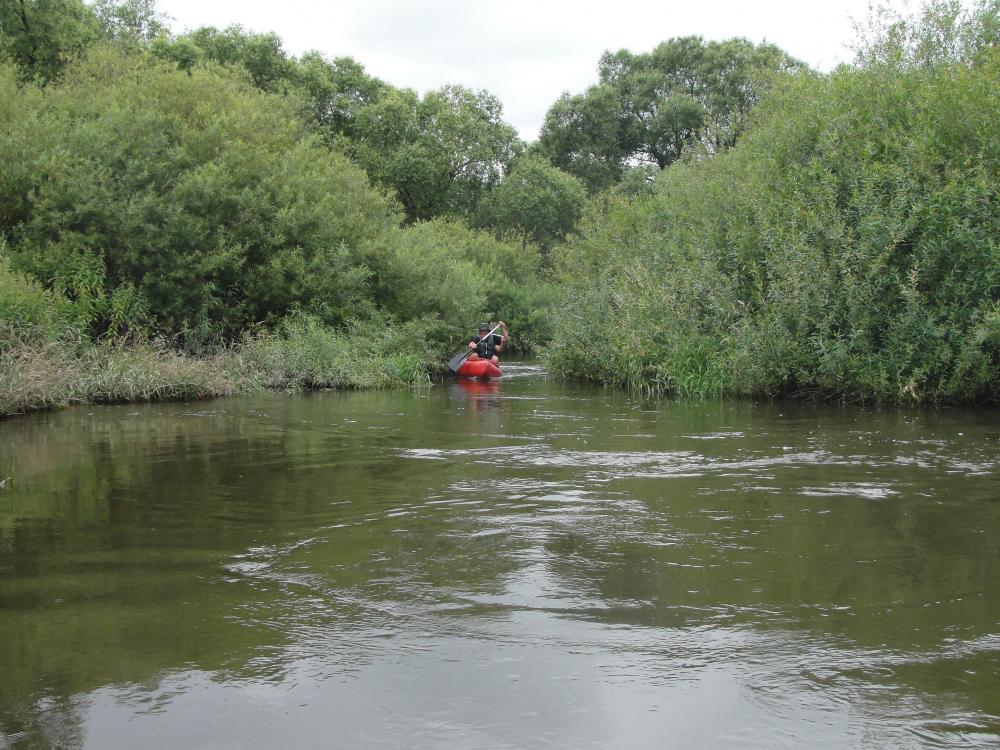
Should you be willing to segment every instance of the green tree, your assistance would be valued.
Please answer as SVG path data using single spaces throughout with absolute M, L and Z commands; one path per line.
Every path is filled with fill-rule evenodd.
M 375 181 L 396 191 L 410 221 L 443 215 L 466 216 L 471 213 L 484 193 L 499 182 L 506 167 L 523 146 L 515 130 L 502 120 L 502 106 L 497 98 L 483 91 L 475 92 L 460 86 L 447 86 L 419 98 L 412 90 L 391 90 L 372 104 L 360 108 L 354 121 L 354 136 L 350 142 L 349 153 Z
M 109 38 L 127 46 L 138 47 L 166 34 L 169 29 L 155 8 L 155 0 L 96 0 L 92 7 Z
M 539 148 L 555 165 L 581 178 L 593 193 L 617 182 L 629 166 L 648 164 L 661 169 L 678 160 L 685 149 L 697 144 L 713 153 L 733 146 L 745 129 L 748 115 L 776 73 L 798 70 L 802 65 L 771 44 L 756 45 L 744 39 L 706 42 L 699 36 L 670 39 L 646 54 L 634 54 L 626 50 L 604 53 L 599 63 L 599 83 L 580 95 L 564 94 L 548 112 L 539 141 Z
M 97 47 L 81 63 L 68 68 L 60 85 L 42 90 L 6 82 L 0 116 L 21 168 L 2 182 L 1 205 L 14 207 L 0 230 L 10 236 L 12 263 L 73 296 L 111 299 L 119 287 L 131 285 L 164 332 L 192 331 L 206 337 L 235 336 L 248 324 L 280 317 L 293 309 L 308 309 L 333 324 L 364 313 L 371 300 L 365 259 L 368 247 L 399 221 L 393 203 L 371 188 L 363 172 L 342 156 L 325 148 L 301 121 L 299 101 L 253 90 L 243 79 L 215 68 L 196 68 L 188 73 Z
M 427 318 L 438 324 L 435 339 L 450 339 L 453 346 L 471 333 L 471 328 L 482 318 L 504 319 L 514 330 L 514 347 L 523 353 L 545 343 L 548 336 L 548 308 L 554 296 L 551 287 L 540 279 L 541 255 L 537 246 L 515 239 L 497 238 L 490 232 L 472 229 L 462 220 L 440 217 L 433 220 L 413 223 L 393 235 L 382 245 L 387 251 L 371 262 L 377 281 L 376 298 L 381 308 L 401 319 Z
M 359 136 L 357 123 L 360 111 L 377 103 L 381 97 L 392 91 L 392 87 L 380 80 L 367 74 L 363 66 L 349 57 L 339 57 L 329 61 L 319 53 L 314 51 L 306 53 L 299 61 L 295 73 L 296 82 L 309 101 L 315 120 L 331 142 L 347 140 L 345 148 L 350 148 L 350 140 Z
M 592 193 L 611 186 L 621 178 L 624 168 L 619 139 L 620 112 L 618 98 L 611 86 L 600 85 L 590 88 L 585 95 L 563 94 L 547 112 L 536 150 L 561 169 L 580 178 Z
M 21 69 L 23 77 L 45 83 L 57 77 L 67 62 L 95 43 L 106 37 L 106 32 L 94 11 L 80 0 L 4 0 L 0 5 L 0 52 L 10 57 Z
M 501 184 L 495 188 L 482 200 L 477 211 L 478 225 L 491 228 L 500 235 L 519 234 L 546 250 L 565 238 L 576 226 L 582 215 L 587 198 L 586 190 L 580 180 L 554 167 L 544 158 L 534 155 L 518 158 Z
M 317 52 L 309 52 L 298 61 L 286 55 L 276 34 L 252 34 L 237 26 L 225 29 L 203 28 L 173 39 L 159 38 L 152 45 L 154 55 L 187 70 L 208 61 L 239 67 L 248 72 L 251 81 L 262 90 L 296 93 L 329 145 L 348 154 L 375 182 L 395 193 L 412 222 L 442 215 L 470 216 L 481 197 L 500 181 L 512 158 L 524 148 L 514 129 L 502 119 L 502 106 L 497 98 L 484 91 L 475 92 L 460 86 L 446 86 L 421 97 L 411 90 L 398 89 L 366 73 L 363 66 L 347 56 L 329 60 Z
M 250 32 L 238 25 L 232 25 L 223 30 L 212 27 L 203 27 L 179 37 L 175 42 L 183 45 L 189 41 L 202 51 L 205 58 L 221 64 L 239 67 L 246 71 L 254 85 L 265 91 L 286 91 L 290 89 L 296 63 L 283 51 L 281 39 L 274 32 L 262 33 Z
M 799 396 L 903 402 L 976 402 L 1000 400 L 1000 217 L 996 113 L 1000 108 L 1000 3 L 990 0 L 967 12 L 956 2 L 931 2 L 916 19 L 890 19 L 853 67 L 843 66 L 828 76 L 804 72 L 781 80 L 755 111 L 751 128 L 735 147 L 711 159 L 685 159 L 660 173 L 652 195 L 625 198 L 610 191 L 592 202 L 578 237 L 559 247 L 552 258 L 565 295 L 556 323 L 551 354 L 552 368 L 608 382 L 694 395 Z M 587 351 L 563 343 L 571 334 L 586 336 Z

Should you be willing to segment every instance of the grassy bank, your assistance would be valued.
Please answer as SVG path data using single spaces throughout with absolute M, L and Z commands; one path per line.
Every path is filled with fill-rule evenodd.
M 205 398 L 236 393 L 239 387 L 229 362 L 224 358 L 194 359 L 152 344 L 91 346 L 79 351 L 72 351 L 70 347 L 54 343 L 24 343 L 7 352 L 0 361 L 0 415 L 20 414 L 29 411 L 67 406 L 72 404 Z
M 373 388 L 406 387 L 427 382 L 429 373 L 442 358 L 441 345 L 432 343 L 440 324 L 416 321 L 399 325 L 376 319 L 335 328 L 310 315 L 293 315 L 274 326 L 245 334 L 235 343 L 196 355 L 182 350 L 170 342 L 136 333 L 124 338 L 93 337 L 86 332 L 91 318 L 89 306 L 46 288 L 27 276 L 13 272 L 0 254 L 0 417 L 75 404 L 200 399 L 269 389 L 288 390 L 319 388 Z
M 79 404 L 203 399 L 265 390 L 336 389 L 410 387 L 428 382 L 432 364 L 426 354 L 398 349 L 386 351 L 386 336 L 368 326 L 340 332 L 307 320 L 289 324 L 283 330 L 251 337 L 225 351 L 199 357 L 177 351 L 161 342 L 79 344 L 62 341 L 20 341 L 0 356 L 0 417 Z

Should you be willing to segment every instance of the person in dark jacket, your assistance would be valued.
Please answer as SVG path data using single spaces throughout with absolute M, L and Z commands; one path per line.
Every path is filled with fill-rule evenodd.
M 478 334 L 469 341 L 468 348 L 476 350 L 469 356 L 468 360 L 489 359 L 495 364 L 499 364 L 498 354 L 503 352 L 509 338 L 509 333 L 505 321 L 499 321 L 498 326 L 502 331 L 502 335 L 490 333 L 493 328 L 490 324 L 484 323 L 479 326 Z

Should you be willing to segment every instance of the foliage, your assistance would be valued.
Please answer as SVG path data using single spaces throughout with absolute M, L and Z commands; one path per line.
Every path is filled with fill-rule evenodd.
M 35 281 L 11 270 L 5 257 L 0 254 L 0 356 L 4 355 L 19 344 L 34 342 L 44 342 L 57 340 L 73 329 L 73 317 L 69 304 L 58 296 L 46 290 Z
M 599 83 L 580 95 L 564 94 L 548 112 L 539 141 L 539 150 L 557 166 L 581 178 L 593 193 L 617 183 L 628 166 L 648 163 L 662 169 L 679 159 L 686 150 L 697 143 L 712 153 L 731 147 L 745 130 L 748 114 L 776 73 L 798 70 L 802 65 L 772 44 L 755 45 L 744 39 L 705 42 L 700 36 L 673 38 L 645 54 L 635 54 L 625 50 L 604 53 L 598 65 Z
M 168 32 L 164 21 L 155 8 L 155 0 L 95 0 L 92 5 L 93 11 L 110 39 L 114 40 L 121 45 L 137 50 L 144 44 L 159 38 Z
M 391 321 L 356 323 L 342 329 L 332 329 L 316 317 L 300 315 L 285 320 L 275 328 L 249 335 L 235 347 L 207 356 L 194 357 L 180 352 L 161 340 L 133 341 L 108 340 L 95 345 L 69 340 L 18 340 L 0 356 L 0 416 L 76 404 L 199 399 L 254 391 L 263 388 L 290 390 L 305 388 L 368 388 L 409 387 L 428 383 L 428 371 L 444 354 L 428 344 L 426 329 L 419 323 L 395 325 Z
M 280 38 L 274 33 L 253 33 L 235 24 L 223 30 L 212 27 L 203 27 L 173 39 L 163 36 L 157 38 L 151 48 L 152 53 L 159 58 L 173 60 L 182 70 L 189 70 L 199 61 L 206 60 L 245 71 L 254 85 L 264 91 L 288 91 L 295 72 L 295 63 L 283 50 Z
M 357 322 L 342 330 L 332 329 L 317 318 L 310 316 L 295 316 L 282 322 L 276 331 L 260 333 L 239 344 L 238 353 L 245 384 L 285 390 L 307 388 L 383 388 L 428 384 L 428 370 L 439 358 L 436 351 L 428 349 L 426 331 L 421 323 L 396 324 L 392 319 Z
M 458 220 L 441 218 L 411 225 L 394 236 L 382 261 L 372 261 L 379 281 L 376 299 L 382 308 L 401 319 L 416 318 L 435 323 L 433 338 L 455 346 L 466 340 L 475 325 L 483 318 L 504 319 L 510 326 L 523 352 L 544 341 L 544 328 L 537 318 L 542 309 L 532 307 L 539 298 L 539 276 L 541 256 L 537 247 L 517 239 L 498 239 L 488 232 L 474 230 Z
M 275 34 L 254 34 L 234 25 L 223 31 L 208 27 L 171 39 L 162 37 L 152 45 L 153 54 L 187 71 L 208 61 L 244 69 L 255 86 L 267 91 L 297 92 L 303 98 L 304 108 L 328 144 L 344 152 L 365 170 L 371 180 L 395 194 L 411 222 L 445 215 L 470 216 L 481 197 L 500 181 L 511 160 L 523 147 L 513 128 L 502 120 L 502 106 L 497 98 L 484 91 L 475 92 L 457 85 L 444 86 L 421 97 L 411 90 L 395 88 L 366 73 L 364 67 L 349 57 L 327 58 L 313 50 L 298 60 L 288 57 Z
M 364 137 L 357 124 L 359 113 L 365 108 L 373 105 L 384 95 L 391 91 L 391 86 L 367 74 L 362 65 L 349 57 L 337 57 L 330 61 L 317 52 L 308 52 L 300 60 L 295 72 L 296 83 L 305 96 L 311 109 L 311 115 L 330 143 L 339 143 L 349 149 L 351 140 Z
M 835 396 L 893 402 L 976 402 L 1000 397 L 1000 284 L 998 176 L 1000 165 L 995 113 L 1000 110 L 1000 54 L 994 38 L 973 29 L 997 29 L 997 2 L 964 17 L 955 4 L 933 4 L 901 34 L 898 23 L 883 31 L 879 48 L 853 68 L 843 67 L 828 77 L 802 73 L 781 84 L 762 105 L 750 133 L 733 150 L 709 160 L 688 159 L 663 172 L 651 198 L 606 197 L 584 221 L 582 238 L 558 250 L 556 261 L 568 293 L 554 333 L 551 362 L 565 373 L 671 392 L 703 394 Z M 593 344 L 588 358 L 563 343 L 570 331 L 583 331 Z M 980 41 L 955 45 L 953 39 Z
M 408 90 L 392 90 L 370 105 L 359 109 L 354 122 L 355 137 L 348 146 L 348 153 L 380 184 L 394 189 L 410 220 L 425 220 L 442 215 L 465 216 L 471 213 L 485 191 L 499 182 L 507 165 L 520 149 L 520 142 L 513 128 L 502 120 L 502 105 L 493 95 L 452 85 L 427 93 L 423 98 Z
M 7 0 L 0 5 L 0 58 L 8 57 L 19 66 L 23 77 L 43 83 L 55 79 L 68 61 L 103 38 L 103 30 L 99 20 L 81 0 Z
M 368 272 L 362 262 L 366 246 L 398 222 L 392 203 L 370 188 L 362 171 L 322 146 L 297 120 L 297 101 L 259 92 L 220 70 L 205 67 L 185 73 L 95 47 L 81 63 L 69 70 L 60 86 L 39 92 L 30 86 L 17 87 L 8 76 L 0 80 L 9 101 L 0 112 L 17 156 L 15 174 L 0 182 L 14 209 L 4 220 L 15 265 L 50 283 L 60 283 L 72 269 L 86 269 L 85 292 L 95 297 L 114 297 L 116 288 L 131 286 L 161 330 L 199 339 L 235 336 L 249 323 L 281 317 L 294 308 L 311 309 L 332 324 L 354 316 L 366 305 Z
M 198 399 L 230 394 L 236 392 L 236 384 L 224 370 L 220 357 L 196 359 L 179 353 L 160 343 L 130 344 L 126 346 L 113 342 L 84 347 L 81 351 L 60 342 L 21 343 L 0 359 L 0 416 L 84 403 L 95 403 Z
M 460 335 L 469 318 L 481 316 L 485 303 L 487 271 L 476 266 L 463 251 L 478 238 L 460 223 L 439 219 L 432 222 L 421 222 L 393 236 L 383 263 L 377 270 L 378 285 L 375 298 L 389 314 L 402 318 L 421 318 L 435 320 L 442 324 L 442 335 L 449 337 Z
M 552 336 L 552 319 L 558 294 L 554 285 L 542 277 L 533 277 L 519 283 L 502 278 L 490 291 L 487 304 L 490 311 L 484 317 L 494 320 L 504 319 L 510 329 L 511 337 L 506 349 L 510 354 L 525 355 L 537 353 L 548 344 Z
M 531 154 L 517 159 L 501 184 L 484 197 L 477 208 L 477 221 L 480 226 L 492 228 L 498 235 L 520 235 L 546 250 L 566 237 L 576 226 L 582 215 L 587 198 L 586 191 L 580 180 L 554 167 L 545 159 Z
M 66 66 L 93 45 L 103 42 L 113 42 L 121 47 L 135 50 L 166 30 L 155 10 L 153 0 L 98 0 L 91 6 L 80 0 L 5 0 L 0 6 L 0 59 L 8 57 L 19 66 L 23 78 L 43 84 L 55 80 Z

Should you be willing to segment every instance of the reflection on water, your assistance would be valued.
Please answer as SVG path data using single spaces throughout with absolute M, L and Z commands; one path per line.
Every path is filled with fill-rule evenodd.
M 647 401 L 604 390 L 547 382 L 539 368 L 513 364 L 501 382 L 455 381 L 414 393 L 326 393 L 173 405 L 79 409 L 0 423 L 0 517 L 0 747 L 411 747 L 995 747 L 1000 745 L 1000 418 L 986 411 L 886 412 L 818 407 Z

